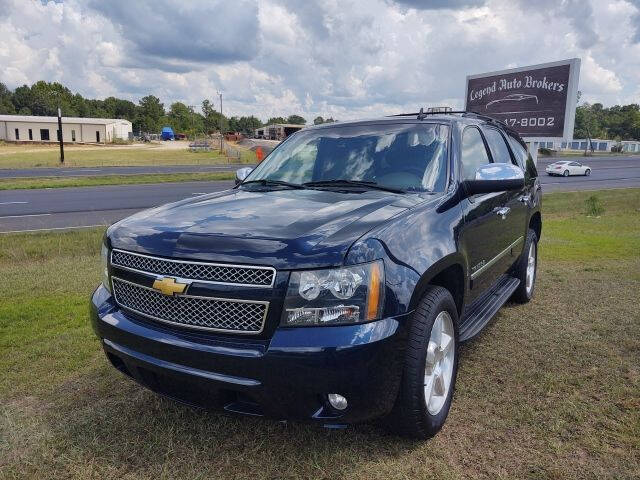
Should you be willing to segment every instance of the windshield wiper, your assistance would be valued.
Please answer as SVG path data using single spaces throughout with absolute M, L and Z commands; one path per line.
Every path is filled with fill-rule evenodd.
M 329 180 L 306 182 L 301 185 L 307 187 L 329 187 L 352 186 L 368 188 L 396 193 L 405 193 L 403 190 L 395 188 L 384 186 L 372 181 L 341 179 L 332 179 L 334 180 Z
M 265 179 L 250 180 L 242 183 L 239 185 L 258 184 L 265 186 L 281 186 L 296 189 L 305 189 L 305 186 L 298 184 L 279 180 Z

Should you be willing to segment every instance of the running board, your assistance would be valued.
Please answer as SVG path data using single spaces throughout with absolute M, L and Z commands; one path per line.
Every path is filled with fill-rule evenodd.
M 480 297 L 473 302 L 465 312 L 460 323 L 460 342 L 468 341 L 478 334 L 508 300 L 520 284 L 521 281 L 509 275 L 502 275 L 496 283 Z

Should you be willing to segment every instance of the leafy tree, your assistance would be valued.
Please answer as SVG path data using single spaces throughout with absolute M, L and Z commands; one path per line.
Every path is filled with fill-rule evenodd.
M 315 126 L 316 125 L 323 124 L 324 122 L 324 120 L 322 116 L 319 116 L 315 118 L 313 122 Z
M 203 116 L 204 130 L 208 133 L 219 131 L 229 131 L 230 127 L 229 122 L 225 116 L 216 111 L 211 101 L 205 99 L 202 103 L 202 112 Z
M 262 126 L 262 122 L 254 116 L 245 117 L 247 116 L 240 117 L 234 116 L 229 119 L 229 131 L 240 132 L 246 134 L 251 134 L 258 127 Z
M 162 127 L 162 123 L 161 119 L 165 116 L 164 106 L 156 96 L 149 95 L 144 97 L 139 101 L 139 105 L 134 123 L 134 131 L 159 132 Z
M 267 125 L 278 124 L 287 123 L 287 119 L 286 119 L 282 117 L 272 117 L 270 118 L 269 118 L 265 125 Z
M 12 92 L 7 88 L 5 84 L 0 82 L 0 114 L 15 114 L 15 108 L 12 102 Z
M 186 133 L 191 136 L 195 136 L 196 135 L 204 130 L 204 117 L 194 111 L 193 107 L 185 105 L 181 102 L 176 102 L 171 105 L 168 115 L 169 123 L 171 125 L 175 132 Z
M 305 125 L 306 123 L 306 119 L 298 115 L 290 115 L 287 119 L 286 123 L 292 124 Z

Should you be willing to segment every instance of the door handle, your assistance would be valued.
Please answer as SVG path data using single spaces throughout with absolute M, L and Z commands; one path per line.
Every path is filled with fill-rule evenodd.
M 502 217 L 503 221 L 512 209 L 508 207 L 500 207 L 502 208 L 497 208 L 495 211 L 496 214 Z
M 519 198 L 518 200 L 523 203 L 527 204 L 530 202 L 531 196 L 529 195 L 524 195 L 520 197 Z

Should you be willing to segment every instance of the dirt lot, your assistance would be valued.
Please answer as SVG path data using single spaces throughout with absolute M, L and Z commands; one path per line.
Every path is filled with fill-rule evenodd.
M 598 203 L 605 211 L 589 217 L 585 201 L 593 192 L 553 194 L 544 197 L 544 221 L 537 297 L 529 305 L 507 305 L 479 337 L 463 348 L 456 394 L 448 422 L 438 436 L 427 442 L 413 442 L 388 435 L 376 425 L 363 425 L 339 431 L 200 411 L 172 403 L 142 389 L 108 365 L 88 325 L 86 312 L 89 293 L 99 281 L 99 244 L 102 231 L 0 236 L 0 407 L 0 478 L 131 478 L 329 478 L 388 479 L 459 478 L 640 479 L 640 273 L 640 189 L 597 192 Z

